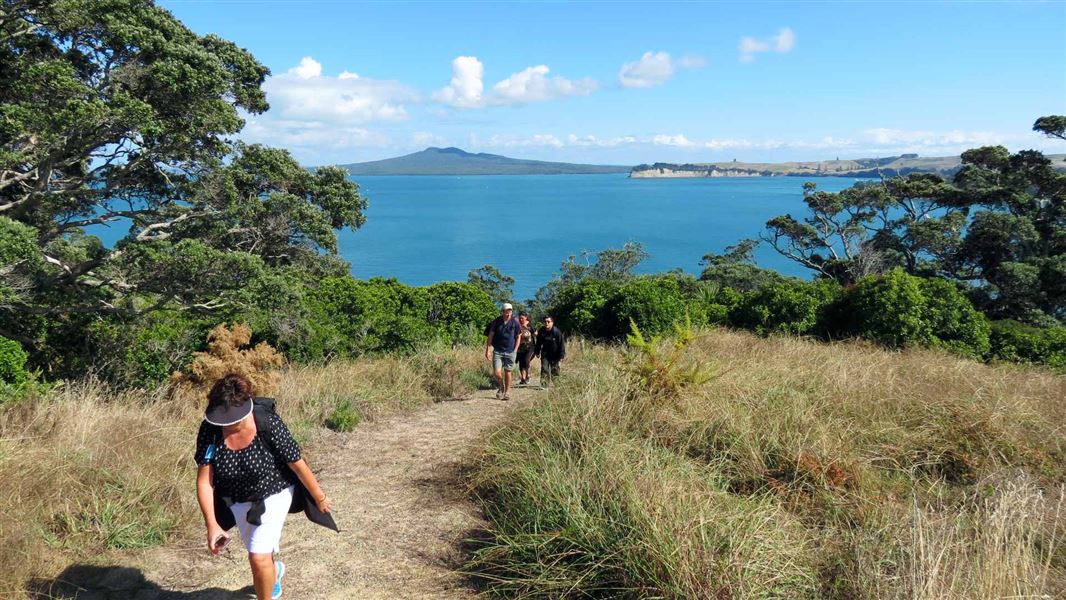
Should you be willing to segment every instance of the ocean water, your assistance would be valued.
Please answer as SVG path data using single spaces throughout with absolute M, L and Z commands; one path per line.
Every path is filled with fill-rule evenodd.
M 354 178 L 369 201 L 366 224 L 356 232 L 344 231 L 339 234 L 339 248 L 357 278 L 394 277 L 407 284 L 424 285 L 443 280 L 465 280 L 469 271 L 489 263 L 515 279 L 515 297 L 528 299 L 559 270 L 560 263 L 570 256 L 635 241 L 643 244 L 651 257 L 640 266 L 640 272 L 657 272 L 677 268 L 698 275 L 700 258 L 707 252 L 720 252 L 744 237 L 757 237 L 770 217 L 791 212 L 797 219 L 806 214 L 802 198 L 803 177 L 759 178 L 629 179 L 623 174 L 598 175 L 502 176 L 366 176 Z M 806 271 L 763 244 L 755 251 L 759 265 L 806 277 Z M 818 189 L 837 192 L 860 181 L 854 178 L 817 178 Z

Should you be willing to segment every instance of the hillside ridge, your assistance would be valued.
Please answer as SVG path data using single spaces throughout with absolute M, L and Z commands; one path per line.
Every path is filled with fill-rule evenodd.
M 720 162 L 698 163 L 658 163 L 638 165 L 630 171 L 629 178 L 691 178 L 714 177 L 765 177 L 788 176 L 823 177 L 829 176 L 848 177 L 904 176 L 913 173 L 927 172 L 947 176 L 952 175 L 961 168 L 961 156 L 921 157 L 917 154 L 902 154 L 898 156 L 878 158 L 840 159 L 817 161 L 798 161 L 778 163 Z M 1063 162 L 1066 155 L 1047 155 L 1061 171 L 1066 166 Z
M 631 166 L 615 165 L 601 165 L 555 162 L 513 158 L 501 155 L 486 153 L 472 153 L 452 146 L 448 147 L 429 147 L 421 151 L 402 156 L 374 161 L 338 165 L 354 176 L 367 175 L 504 175 L 625 173 L 630 171 Z

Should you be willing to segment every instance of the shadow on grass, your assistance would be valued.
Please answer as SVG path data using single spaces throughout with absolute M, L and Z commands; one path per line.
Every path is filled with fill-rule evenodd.
M 27 588 L 28 597 L 37 600 L 238 600 L 246 600 L 255 596 L 251 585 L 236 591 L 212 588 L 186 592 L 166 590 L 147 580 L 139 569 L 118 566 L 72 565 L 53 579 L 39 579 L 31 581 Z

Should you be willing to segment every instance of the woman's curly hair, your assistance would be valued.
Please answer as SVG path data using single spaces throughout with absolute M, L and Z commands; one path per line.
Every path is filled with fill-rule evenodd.
M 252 385 L 249 379 L 239 374 L 231 373 L 218 380 L 212 387 L 208 395 L 208 405 L 212 407 L 221 405 L 232 406 L 237 406 L 252 398 Z

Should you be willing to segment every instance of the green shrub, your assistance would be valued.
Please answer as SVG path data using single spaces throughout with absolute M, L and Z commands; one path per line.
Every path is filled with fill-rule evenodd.
M 988 319 L 974 307 L 954 283 L 941 279 L 924 279 L 919 283 L 926 302 L 926 315 L 933 337 L 933 346 L 943 347 L 964 356 L 980 359 L 988 354 L 990 347 L 990 325 Z
M 896 269 L 883 276 L 862 278 L 848 293 L 839 306 L 832 328 L 843 336 L 855 335 L 892 347 L 925 346 L 931 345 L 933 340 L 930 326 L 925 317 L 926 304 L 920 278 L 909 275 L 900 269 Z
M 680 282 L 675 277 L 637 277 L 626 282 L 613 294 L 604 307 L 605 313 L 601 317 L 608 329 L 606 337 L 614 339 L 622 339 L 631 332 L 631 326 L 634 322 L 646 334 L 654 336 L 673 331 L 674 325 L 685 319 L 687 303 L 680 288 Z
M 699 283 L 691 277 L 672 274 L 634 277 L 620 281 L 603 279 L 583 279 L 575 283 L 561 286 L 555 291 L 554 302 L 546 311 L 554 316 L 559 326 L 569 334 L 576 334 L 599 339 L 623 340 L 630 331 L 630 321 L 636 322 L 642 331 L 650 335 L 657 335 L 671 332 L 674 324 L 682 321 L 688 313 L 694 322 L 703 323 L 708 320 L 704 305 L 697 301 L 702 289 Z
M 553 302 L 546 311 L 555 318 L 557 324 L 569 335 L 577 334 L 595 338 L 618 337 L 621 331 L 612 336 L 611 328 L 602 321 L 607 303 L 618 292 L 619 282 L 597 279 L 585 279 L 573 284 L 561 286 L 556 290 Z
M 729 322 L 734 326 L 752 330 L 762 335 L 781 333 L 804 335 L 814 332 L 826 309 L 840 295 L 840 288 L 836 283 L 826 280 L 811 282 L 783 280 L 744 294 L 740 301 L 729 311 Z
M 324 425 L 331 430 L 341 432 L 350 432 L 362 422 L 362 415 L 349 398 L 343 398 L 337 405 L 326 419 Z
M 346 277 L 325 278 L 308 296 L 308 305 L 316 323 L 307 342 L 311 348 L 307 355 L 325 358 L 339 356 L 354 356 L 370 352 L 401 351 L 411 352 L 419 344 L 440 337 L 456 342 L 467 340 L 475 333 L 479 335 L 485 325 L 496 313 L 497 309 L 487 294 L 476 286 L 467 283 L 445 282 L 426 287 L 407 286 L 394 279 L 375 278 L 368 281 L 361 281 Z
M 997 359 L 1009 361 L 1042 364 L 1061 369 L 1066 369 L 1066 328 L 1062 327 L 1040 328 L 1027 325 L 1011 320 L 1002 320 L 991 323 L 990 356 Z
M 431 325 L 437 329 L 452 343 L 470 341 L 472 331 L 480 340 L 484 325 L 495 317 L 499 310 L 487 292 L 473 284 L 457 282 L 440 282 L 425 288 L 427 296 L 427 311 L 423 318 Z
M 98 376 L 118 388 L 152 388 L 166 381 L 172 373 L 187 364 L 193 352 L 202 349 L 210 323 L 201 319 L 190 318 L 184 313 L 173 311 L 155 313 L 140 321 L 119 320 L 97 321 L 85 330 L 85 342 L 89 365 Z
M 879 277 L 870 277 L 860 280 L 836 306 L 826 327 L 837 335 L 863 337 L 891 347 L 945 347 L 957 353 L 976 358 L 984 357 L 989 349 L 989 325 L 987 319 L 979 313 L 954 284 L 939 279 L 924 279 L 907 274 L 900 268 Z
M 28 355 L 18 342 L 0 336 L 0 383 L 12 384 L 16 385 L 24 383 L 30 378 L 26 366 Z

